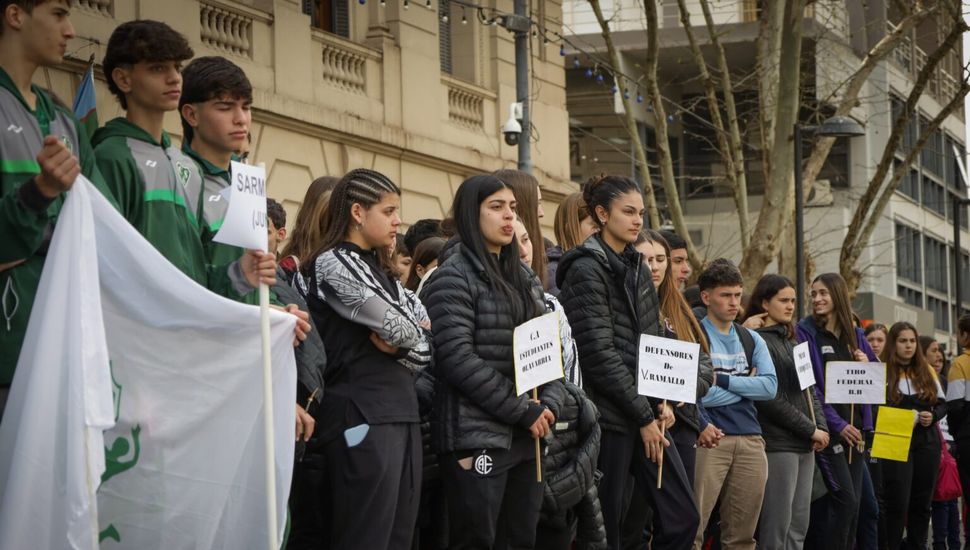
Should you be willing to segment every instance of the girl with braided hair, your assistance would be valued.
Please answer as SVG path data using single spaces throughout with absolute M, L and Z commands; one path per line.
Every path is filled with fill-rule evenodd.
M 313 318 L 320 330 L 329 357 L 317 426 L 322 426 L 320 436 L 328 468 L 329 491 L 330 545 L 334 550 L 356 548 L 397 549 L 410 547 L 420 499 L 422 450 L 414 376 L 431 362 L 430 320 L 422 304 L 396 280 L 387 275 L 387 265 L 400 223 L 400 190 L 384 174 L 360 168 L 347 173 L 334 188 L 324 223 L 325 230 L 318 251 L 301 266 L 300 284 Z

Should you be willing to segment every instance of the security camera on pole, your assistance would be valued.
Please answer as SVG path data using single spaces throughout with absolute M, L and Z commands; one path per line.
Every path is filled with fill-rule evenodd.
M 518 169 L 528 173 L 532 173 L 531 148 L 530 140 L 531 130 L 530 114 L 528 99 L 529 93 L 528 86 L 530 53 L 529 48 L 529 34 L 532 23 L 528 16 L 528 5 L 527 0 L 514 0 L 513 15 L 505 16 L 502 20 L 502 25 L 515 35 L 516 94 L 518 103 L 512 105 L 512 112 L 510 117 L 503 127 L 503 131 L 505 142 L 512 147 L 518 145 Z

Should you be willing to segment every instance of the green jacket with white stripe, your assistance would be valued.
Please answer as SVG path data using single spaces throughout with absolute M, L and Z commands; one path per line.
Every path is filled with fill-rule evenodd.
M 235 299 L 254 290 L 245 281 L 238 262 L 234 260 L 215 265 L 207 261 L 201 239 L 199 222 L 196 214 L 202 189 L 202 176 L 195 162 L 171 144 L 169 135 L 163 132 L 161 143 L 157 142 L 144 130 L 123 118 L 117 118 L 110 121 L 96 132 L 92 139 L 98 166 L 114 196 L 123 215 L 156 249 L 181 271 L 200 284 L 221 295 Z
M 45 91 L 36 86 L 31 88 L 36 97 L 36 108 L 31 110 L 7 73 L 0 69 L 0 313 L 0 385 L 11 384 L 49 245 L 65 195 L 61 194 L 52 201 L 36 201 L 38 195 L 32 179 L 41 172 L 35 157 L 40 153 L 45 135 L 57 135 L 78 156 L 82 173 L 111 199 L 95 163 L 90 144 L 85 133 L 78 131 L 78 121 L 70 112 L 56 105 Z
M 228 200 L 222 195 L 222 191 L 230 186 L 230 172 L 210 162 L 191 148 L 187 142 L 182 143 L 182 152 L 194 160 L 200 169 L 202 177 L 202 191 L 195 214 L 199 222 L 204 252 L 209 262 L 217 265 L 226 263 L 237 259 L 246 252 L 243 248 L 214 241 L 214 237 L 221 227 L 228 209 Z M 258 292 L 254 291 L 248 294 L 234 298 L 241 302 L 252 305 L 259 305 Z

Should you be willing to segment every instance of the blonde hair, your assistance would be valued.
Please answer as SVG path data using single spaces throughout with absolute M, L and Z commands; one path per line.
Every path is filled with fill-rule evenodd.
M 566 196 L 559 206 L 554 219 L 554 225 L 555 235 L 559 245 L 564 251 L 570 250 L 582 243 L 580 223 L 590 215 L 581 193 L 577 192 Z

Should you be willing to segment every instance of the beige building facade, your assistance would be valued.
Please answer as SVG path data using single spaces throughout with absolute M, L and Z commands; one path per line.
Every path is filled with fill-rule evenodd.
M 222 55 L 244 68 L 254 88 L 251 161 L 265 163 L 269 178 L 268 195 L 284 203 L 291 226 L 310 181 L 322 175 L 340 176 L 352 168 L 371 168 L 385 173 L 403 188 L 403 222 L 445 217 L 457 187 L 466 176 L 516 166 L 517 148 L 504 144 L 501 128 L 515 99 L 514 37 L 501 26 L 482 24 L 478 11 L 450 2 L 354 0 L 76 0 L 71 17 L 77 36 L 70 44 L 64 65 L 39 71 L 34 79 L 70 104 L 90 56 L 94 55 L 99 122 L 124 114 L 104 83 L 100 65 L 110 33 L 123 21 L 153 18 L 167 23 L 187 37 L 197 56 Z M 556 204 L 577 186 L 569 182 L 568 149 L 568 119 L 565 108 L 565 78 L 558 45 L 536 37 L 532 39 L 531 87 L 534 173 L 542 184 L 549 238 Z M 559 1 L 542 1 L 533 19 L 558 30 L 562 11 Z M 512 0 L 492 0 L 481 3 L 483 16 L 512 12 Z M 174 136 L 182 135 L 177 112 L 166 117 L 166 129 Z

